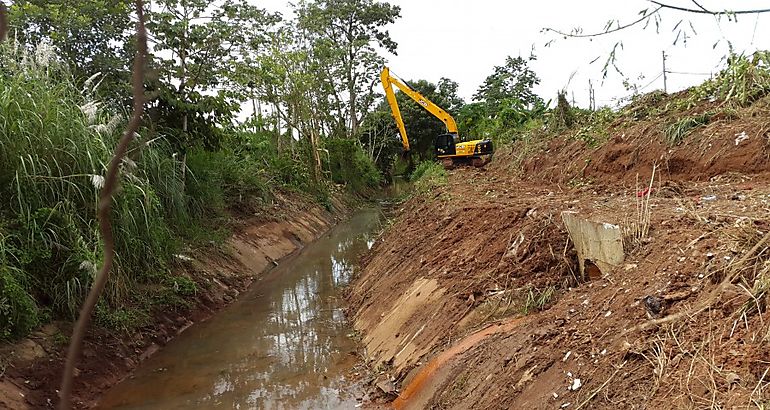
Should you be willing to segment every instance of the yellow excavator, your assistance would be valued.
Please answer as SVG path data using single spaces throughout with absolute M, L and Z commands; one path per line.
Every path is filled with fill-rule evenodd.
M 392 75 L 388 67 L 384 67 L 381 73 L 381 80 L 389 104 L 400 134 L 404 151 L 408 153 L 410 149 L 409 142 L 403 119 L 401 115 L 392 85 L 394 85 L 425 109 L 440 120 L 446 125 L 447 132 L 436 137 L 434 144 L 435 154 L 445 168 L 450 169 L 457 165 L 469 163 L 477 167 L 481 167 L 491 160 L 493 153 L 493 145 L 490 139 L 464 141 L 460 138 L 456 123 L 451 115 L 412 88 L 405 82 Z

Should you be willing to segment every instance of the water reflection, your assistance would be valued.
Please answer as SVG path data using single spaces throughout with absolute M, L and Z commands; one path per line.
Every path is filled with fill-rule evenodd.
M 143 365 L 135 376 L 109 391 L 101 401 L 99 408 L 143 409 L 220 408 L 249 409 L 256 408 L 281 409 L 352 408 L 357 402 L 345 373 L 355 364 L 355 343 L 346 336 L 350 332 L 337 293 L 339 287 L 348 283 L 358 257 L 368 247 L 379 224 L 380 214 L 376 209 L 361 212 L 262 278 L 239 301 L 207 322 L 194 326 Z

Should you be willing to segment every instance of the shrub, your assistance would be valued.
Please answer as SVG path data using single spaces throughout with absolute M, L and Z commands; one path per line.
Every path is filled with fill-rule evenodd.
M 331 179 L 336 183 L 340 184 L 345 183 L 356 192 L 365 192 L 374 188 L 378 187 L 381 181 L 381 176 L 377 168 L 373 162 L 363 150 L 358 142 L 353 140 L 340 138 L 332 138 L 324 141 L 324 149 L 327 151 L 325 168 L 331 173 Z

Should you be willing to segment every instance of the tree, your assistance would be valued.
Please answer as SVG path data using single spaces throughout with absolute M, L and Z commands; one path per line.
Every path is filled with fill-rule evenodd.
M 125 97 L 129 95 L 130 74 L 128 64 L 133 48 L 130 0 L 15 0 L 10 8 L 10 19 L 12 31 L 20 42 L 30 47 L 49 40 L 57 51 L 57 55 L 68 65 L 77 80 L 83 81 L 95 74 L 101 73 L 102 95 L 110 98 Z
M 508 56 L 504 65 L 494 67 L 493 73 L 486 78 L 484 82 L 473 96 L 474 100 L 484 102 L 488 108 L 488 115 L 495 117 L 499 111 L 501 103 L 507 99 L 514 99 L 531 108 L 542 102 L 541 98 L 535 94 L 532 88 L 541 81 L 534 71 L 529 68 L 528 61 L 532 61 L 536 58 L 532 55 L 527 61 L 521 57 L 512 58 Z
M 391 38 L 385 26 L 394 22 L 400 15 L 400 8 L 387 3 L 370 0 L 315 0 L 307 2 L 303 0 L 298 5 L 298 28 L 312 48 L 312 56 L 319 64 L 319 80 L 326 83 L 325 89 L 331 93 L 329 104 L 340 118 L 346 118 L 345 126 L 350 137 L 356 135 L 362 118 L 371 108 L 375 100 L 375 87 L 377 83 L 378 73 L 384 62 L 377 51 L 377 46 L 395 55 L 397 45 Z
M 156 78 L 151 82 L 153 119 L 172 133 L 174 147 L 183 152 L 189 147 L 201 142 L 210 149 L 217 146 L 217 125 L 228 124 L 239 104 L 246 96 L 235 91 L 239 90 L 234 74 L 239 66 L 250 62 L 247 58 L 257 53 L 267 40 L 267 34 L 271 27 L 279 21 L 279 17 L 252 5 L 246 0 L 227 0 L 214 4 L 204 0 L 157 0 L 148 14 L 148 24 L 153 46 L 153 67 L 157 72 Z
M 459 87 L 459 83 L 447 78 L 443 77 L 439 79 L 437 86 L 437 94 L 444 98 L 448 105 L 441 107 L 450 112 L 457 113 L 465 103 L 458 93 Z
M 384 107 L 384 110 L 378 110 L 371 112 L 363 119 L 360 131 L 360 142 L 365 149 L 367 154 L 373 161 L 382 174 L 387 174 L 392 164 L 394 156 L 400 152 L 402 148 L 399 134 L 391 113 L 389 107 Z

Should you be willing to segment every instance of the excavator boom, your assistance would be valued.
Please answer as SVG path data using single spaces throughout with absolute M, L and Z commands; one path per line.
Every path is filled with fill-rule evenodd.
M 456 123 L 452 116 L 444 110 L 399 79 L 391 75 L 388 67 L 384 67 L 381 73 L 381 81 L 394 118 L 396 122 L 402 140 L 402 144 L 405 151 L 410 150 L 409 142 L 405 127 L 395 95 L 393 88 L 394 85 L 433 115 L 442 121 L 446 126 L 448 133 L 457 135 L 458 131 Z
M 482 166 L 491 159 L 493 152 L 493 147 L 491 139 L 483 139 L 468 141 L 463 141 L 459 138 L 457 124 L 450 114 L 412 88 L 405 82 L 392 75 L 387 67 L 384 67 L 380 76 L 385 93 L 400 134 L 404 151 L 408 152 L 410 148 L 409 141 L 404 123 L 393 88 L 394 84 L 401 91 L 445 124 L 448 133 L 438 135 L 434 141 L 434 153 L 446 168 L 453 168 L 456 164 L 469 163 L 478 167 Z

